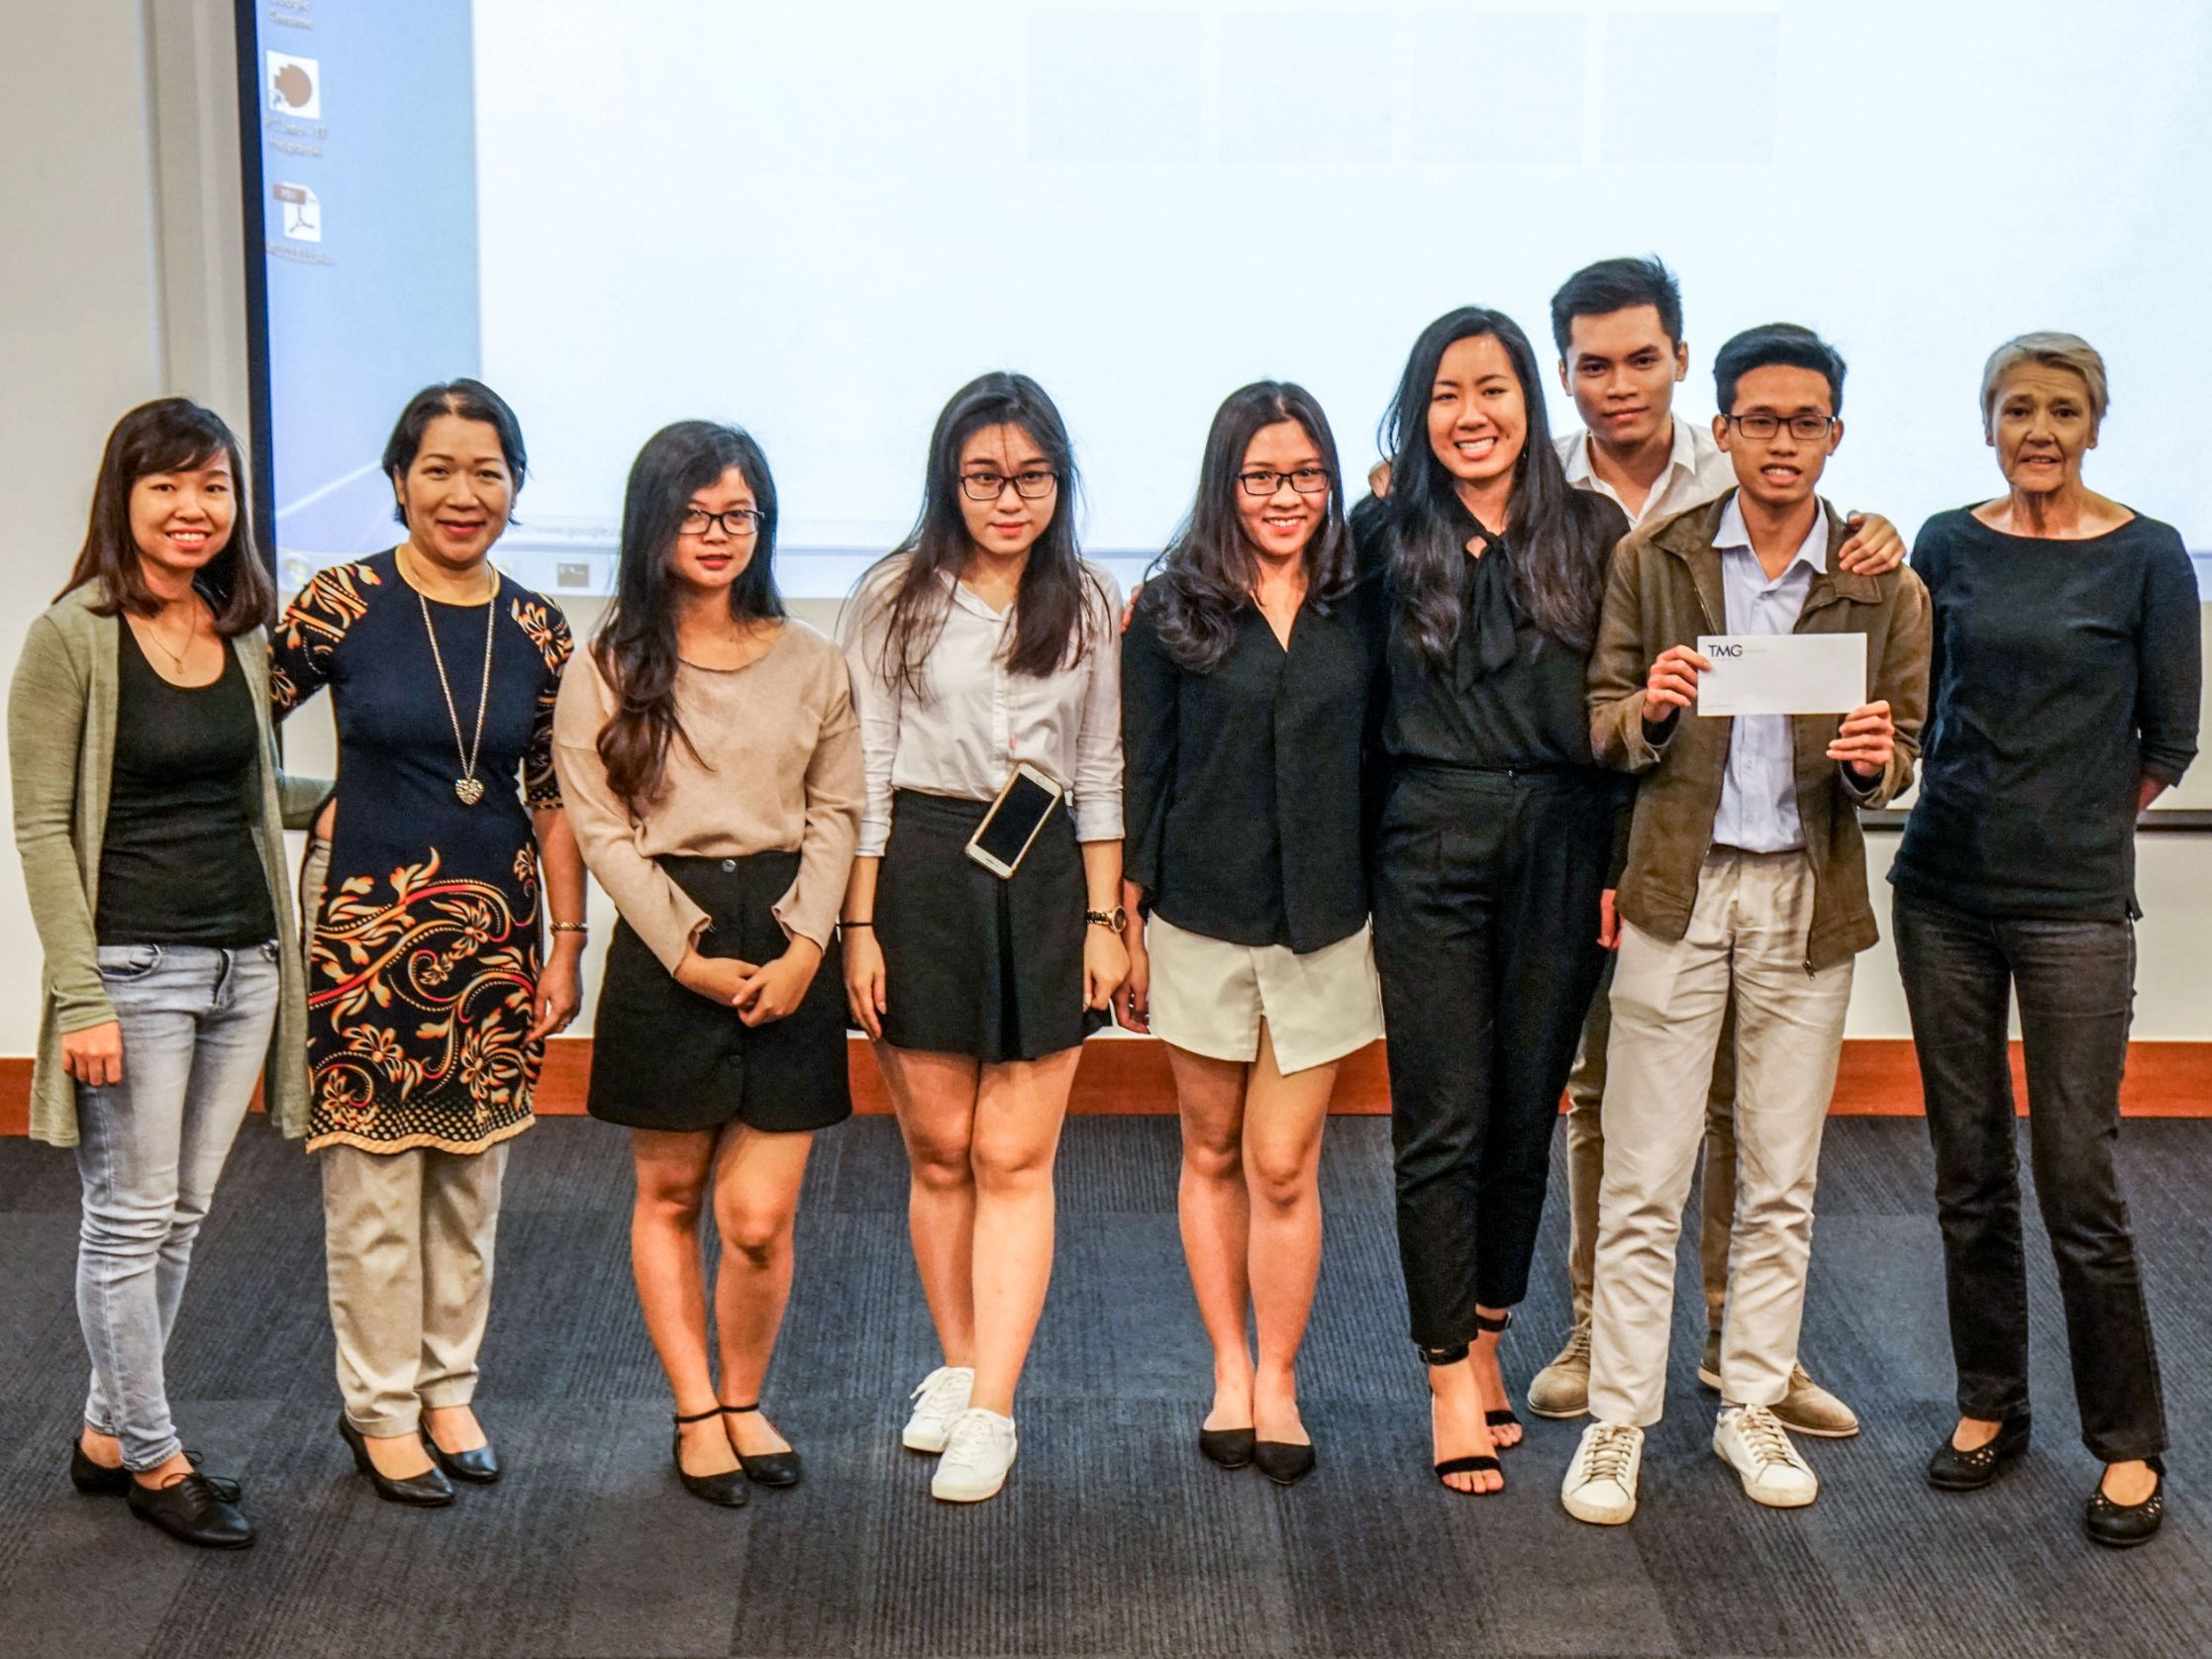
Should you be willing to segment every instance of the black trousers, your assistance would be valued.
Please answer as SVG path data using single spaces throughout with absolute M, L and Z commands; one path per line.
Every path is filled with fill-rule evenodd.
M 1610 780 L 1594 772 L 1514 773 L 1407 767 L 1394 776 L 1381 824 L 1374 876 L 1374 938 L 1386 1023 L 1399 1238 L 1414 1341 L 1426 1350 L 1448 1353 L 1474 1338 L 1476 1306 L 1512 1307 L 1524 1299 L 1544 1200 L 1558 1105 L 1605 956 L 1596 938 L 1615 795 Z
M 1998 920 L 1953 911 L 1898 892 L 1893 903 L 1895 934 L 1933 1145 L 1960 1414 L 1997 1420 L 2028 1412 L 2029 1323 L 2018 1172 L 2017 1126 L 2007 1055 L 2007 1003 L 2017 989 L 2030 1101 L 2029 1136 L 2036 1190 L 2057 1266 L 2084 1444 L 2103 1462 L 2157 1455 L 2166 1443 L 2160 1377 L 2135 1245 L 2115 1163 L 2120 1092 L 2132 1013 L 2135 960 L 2133 925 L 2125 921 Z

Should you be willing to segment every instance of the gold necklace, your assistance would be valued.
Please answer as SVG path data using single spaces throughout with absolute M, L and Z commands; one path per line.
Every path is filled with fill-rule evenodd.
M 486 785 L 475 775 L 488 703 L 493 641 L 496 632 L 497 573 L 493 573 L 493 596 L 485 606 L 487 617 L 486 637 L 478 705 L 473 737 L 463 746 L 457 711 L 426 598 L 418 588 L 417 596 L 461 764 L 461 772 L 452 785 L 461 804 L 471 806 L 482 800 Z
M 183 652 L 172 650 L 160 635 L 154 618 L 147 618 L 146 634 L 171 661 L 179 675 L 184 674 L 184 654 L 188 653 L 198 634 L 200 609 L 196 597 L 188 597 L 186 601 L 188 621 Z

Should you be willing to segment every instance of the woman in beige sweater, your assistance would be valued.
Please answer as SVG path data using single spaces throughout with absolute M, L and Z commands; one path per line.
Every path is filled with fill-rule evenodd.
M 776 498 L 765 458 L 749 436 L 733 428 L 693 420 L 664 428 L 642 448 L 628 480 L 616 600 L 589 650 L 572 661 L 557 700 L 554 758 L 583 857 L 620 912 L 596 1016 L 589 1111 L 631 1128 L 637 1183 L 631 1249 L 644 1317 L 675 1395 L 675 1470 L 692 1495 L 732 1508 L 745 1502 L 747 1482 L 785 1487 L 799 1480 L 799 1458 L 757 1407 L 790 1287 L 794 1213 L 812 1133 L 850 1116 L 844 1001 L 834 923 L 855 850 L 862 792 L 860 748 L 843 655 L 826 637 L 786 615 L 772 576 Z M 708 1350 L 708 1302 L 698 1223 L 709 1201 L 723 1246 L 714 1301 L 722 1386 L 717 1390 Z

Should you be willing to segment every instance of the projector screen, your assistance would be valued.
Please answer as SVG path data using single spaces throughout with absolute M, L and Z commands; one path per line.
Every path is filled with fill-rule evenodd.
M 2070 0 L 1659 5 L 1074 5 L 948 0 L 765 5 L 699 0 L 246 0 L 256 28 L 271 472 L 282 585 L 396 538 L 377 452 L 403 399 L 429 380 L 478 374 L 518 409 L 533 462 L 501 564 L 554 595 L 607 592 L 624 473 L 643 439 L 670 419 L 709 415 L 749 426 L 771 458 L 784 507 L 778 570 L 793 595 L 832 597 L 910 526 L 933 417 L 958 384 L 993 366 L 1033 372 L 1062 407 L 1085 474 L 1085 545 L 1129 580 L 1186 511 L 1209 417 L 1229 390 L 1262 375 L 1303 381 L 1329 410 L 1348 470 L 1363 470 L 1405 350 L 1428 319 L 1469 301 L 1515 315 L 1551 362 L 1547 299 L 1572 268 L 1607 254 L 1658 252 L 1681 277 L 1692 369 L 1676 414 L 1711 418 L 1711 352 L 1738 328 L 1785 319 L 1820 329 L 1850 360 L 1845 442 L 1828 473 L 1832 500 L 1888 514 L 1910 536 L 1926 515 L 2002 489 L 1977 420 L 1979 366 L 2000 339 L 2037 327 L 2079 332 L 2107 354 L 2114 401 L 2088 479 L 2212 550 L 2212 470 L 2183 416 L 2199 393 L 2203 272 L 2212 262 L 2212 24 L 2191 0 L 2095 8 Z M 1554 428 L 1574 429 L 1572 403 L 1552 386 Z

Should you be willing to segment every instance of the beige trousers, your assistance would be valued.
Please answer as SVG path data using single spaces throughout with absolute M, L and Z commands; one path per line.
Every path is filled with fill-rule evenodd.
M 1565 1133 L 1570 1231 L 1568 1264 L 1574 1320 L 1579 1324 L 1589 1320 L 1597 1239 L 1599 1197 L 1606 1153 L 1602 1118 L 1611 1025 L 1611 966 L 1588 1013 L 1567 1090 L 1569 1106 Z M 1709 1330 L 1718 1331 L 1723 1322 L 1736 1196 L 1735 1099 L 1737 1084 L 1735 1012 L 1732 1002 L 1721 1029 L 1708 1092 L 1700 1195 L 1699 1252 Z
M 330 1307 L 337 1347 L 337 1372 L 349 1417 L 362 1434 L 378 1436 L 414 1433 L 423 1408 L 466 1405 L 472 1398 L 478 1373 L 476 1360 L 488 1313 L 496 1230 L 508 1144 L 502 1142 L 478 1154 L 457 1154 L 427 1147 L 383 1155 L 337 1144 L 321 1150 Z
M 1810 864 L 1802 853 L 1757 854 L 1716 847 L 1706 858 L 1685 937 L 1671 945 L 1626 924 L 1615 973 L 1603 1127 L 1606 1144 L 1592 1305 L 1590 1415 L 1601 1421 L 1650 1425 L 1661 1415 L 1680 1220 L 1703 1136 L 1714 1055 L 1731 1002 L 1737 1017 L 1736 1203 L 1721 1355 L 1722 1397 L 1731 1403 L 1772 1405 L 1785 1396 L 1801 1325 L 1821 1140 L 1835 1080 L 1853 974 L 1850 960 L 1812 973 L 1803 964 L 1815 890 Z

